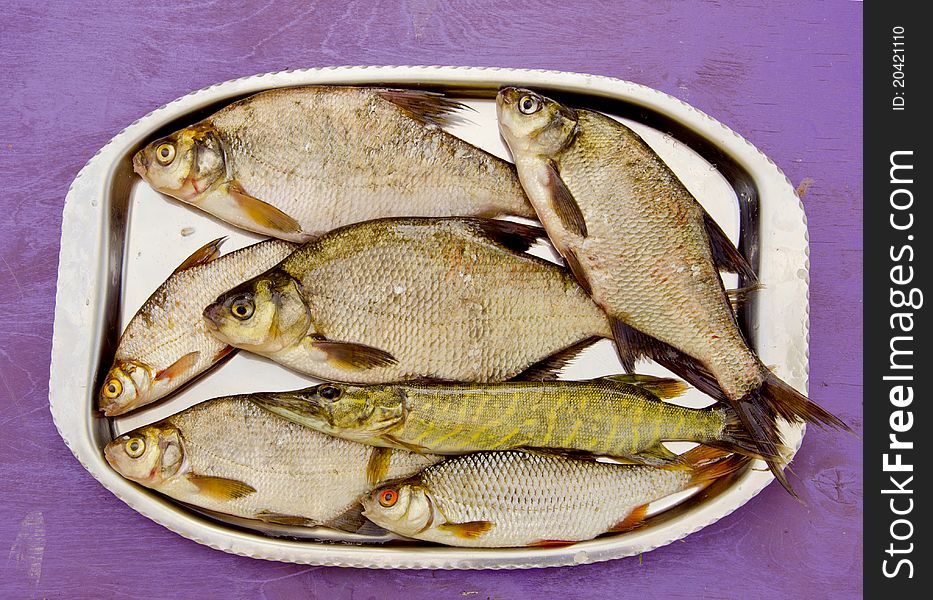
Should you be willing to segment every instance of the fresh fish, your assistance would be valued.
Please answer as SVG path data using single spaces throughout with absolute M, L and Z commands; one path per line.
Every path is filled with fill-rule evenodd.
M 669 495 L 713 480 L 743 466 L 748 459 L 733 455 L 723 460 L 720 452 L 702 446 L 682 456 L 687 469 L 669 469 L 639 465 L 616 465 L 536 453 L 510 452 L 479 453 L 451 458 L 405 481 L 390 483 L 363 497 L 364 515 L 379 526 L 404 536 L 454 546 L 481 547 L 502 547 L 556 545 L 591 539 L 606 532 L 623 531 L 639 526 L 646 517 L 648 504 Z
M 442 454 L 451 454 L 529 448 L 579 452 L 611 457 L 637 463 L 661 465 L 676 461 L 677 456 L 663 446 L 662 441 L 692 441 L 757 456 L 756 448 L 732 408 L 693 409 L 662 402 L 659 397 L 673 398 L 686 388 L 677 380 L 638 375 L 634 376 L 612 376 L 586 381 L 511 382 L 491 384 L 392 384 L 360 386 L 329 383 L 298 391 L 255 394 L 255 403 L 287 419 L 328 434 L 376 446 Z
M 492 216 L 508 214 L 533 218 L 534 212 L 525 197 L 512 165 L 440 129 L 464 106 L 437 93 L 414 90 L 321 86 L 285 88 L 263 92 L 234 103 L 203 120 L 146 146 L 133 157 L 134 168 L 154 189 L 193 205 L 236 226 L 275 237 L 302 242 L 330 230 L 354 222 L 393 216 Z
M 592 341 L 612 335 L 604 315 L 564 268 L 523 252 L 544 233 L 540 228 L 504 221 L 459 218 L 441 219 L 412 218 L 370 221 L 341 228 L 303 246 L 276 267 L 225 293 L 203 311 L 207 324 L 221 341 L 268 357 L 299 372 L 332 381 L 375 383 L 421 379 L 486 382 L 508 380 L 548 358 L 552 368 Z
M 201 314 L 203 307 L 223 291 L 243 280 L 261 273 L 286 257 L 297 246 L 287 242 L 272 240 L 253 245 L 217 258 L 224 237 L 209 243 L 192 254 L 147 300 L 128 324 L 119 341 L 113 364 L 106 377 L 98 396 L 99 408 L 108 416 L 119 415 L 156 401 L 193 379 L 231 352 L 233 348 L 213 337 L 205 328 Z
M 777 416 L 794 421 L 798 419 L 847 429 L 844 423 L 772 374 L 746 344 L 728 300 L 718 270 L 737 272 L 748 282 L 755 283 L 755 273 L 715 222 L 656 153 L 632 129 L 598 112 L 571 108 L 527 89 L 505 88 L 496 97 L 500 130 L 514 156 L 520 179 L 553 243 L 579 280 L 609 316 L 622 363 L 630 372 L 639 356 L 652 357 L 708 393 L 733 405 L 777 479 L 792 493 L 777 455 L 781 440 L 775 422 Z
M 438 461 L 442 457 L 374 448 L 331 437 L 289 422 L 258 407 L 245 396 L 231 396 L 203 402 L 155 424 L 139 428 L 110 442 L 103 450 L 108 463 L 124 477 L 185 503 L 226 514 L 288 525 L 321 525 L 355 531 L 364 521 L 359 516 L 357 500 L 379 481 L 409 476 Z

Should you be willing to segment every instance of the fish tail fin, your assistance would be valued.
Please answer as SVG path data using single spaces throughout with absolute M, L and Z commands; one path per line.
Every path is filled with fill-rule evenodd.
M 681 455 L 681 459 L 691 471 L 690 486 L 705 484 L 740 469 L 750 462 L 750 457 L 731 453 L 705 445 L 700 445 L 695 448 Z
M 777 426 L 776 414 L 770 403 L 763 395 L 765 385 L 746 395 L 738 402 L 730 403 L 748 435 L 757 448 L 759 454 L 765 462 L 777 481 L 795 498 L 799 500 L 799 496 L 790 484 L 784 471 L 787 462 L 779 454 L 779 448 L 784 447 L 783 440 Z
M 799 420 L 816 424 L 824 428 L 830 427 L 852 432 L 851 428 L 840 419 L 810 400 L 771 372 L 767 371 L 764 383 L 760 389 L 752 393 L 757 395 L 764 400 L 775 414 L 791 422 Z
M 738 413 L 735 409 L 728 405 L 721 408 L 712 408 L 713 411 L 721 413 L 724 421 L 722 431 L 717 439 L 702 442 L 703 444 L 726 451 L 741 454 L 751 458 L 763 460 L 782 461 L 787 452 L 787 448 L 781 443 L 774 443 L 775 450 L 774 454 L 767 454 L 764 445 L 749 432 Z

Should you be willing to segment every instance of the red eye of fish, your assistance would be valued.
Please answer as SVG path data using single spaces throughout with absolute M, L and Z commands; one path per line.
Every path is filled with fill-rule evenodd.
M 380 492 L 378 500 L 381 505 L 386 508 L 391 507 L 396 503 L 398 499 L 398 495 L 397 491 L 391 489 L 387 489 Z

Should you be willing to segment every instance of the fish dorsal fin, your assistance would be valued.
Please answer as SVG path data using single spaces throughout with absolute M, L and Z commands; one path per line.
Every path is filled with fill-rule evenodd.
M 648 391 L 659 398 L 668 399 L 677 397 L 683 394 L 689 387 L 686 383 L 677 379 L 640 374 L 619 374 L 617 375 L 609 375 L 598 378 L 594 381 L 606 381 L 620 384 L 633 385 L 639 387 Z
M 642 525 L 647 517 L 648 504 L 644 504 L 636 507 L 622 520 L 608 529 L 608 532 L 622 532 L 634 529 Z
M 738 274 L 746 284 L 751 284 L 757 283 L 757 276 L 747 261 L 711 216 L 704 211 L 704 224 L 715 264 L 722 270 Z
M 366 474 L 369 485 L 374 486 L 384 480 L 388 473 L 390 468 L 393 451 L 388 448 L 378 447 L 374 447 L 367 463 Z
M 183 356 L 168 367 L 160 371 L 156 374 L 155 379 L 160 381 L 175 378 L 184 374 L 196 365 L 200 355 L 200 351 L 193 351 Z
M 439 530 L 451 533 L 456 536 L 465 539 L 477 539 L 492 528 L 494 524 L 490 521 L 481 520 L 459 523 L 445 523 L 438 526 Z
M 220 252 L 220 246 L 227 240 L 227 236 L 223 236 L 212 241 L 206 244 L 194 252 L 174 270 L 173 274 L 175 274 L 193 267 L 210 262 L 218 257 Z
M 557 166 L 553 160 L 548 160 L 546 164 L 547 174 L 547 185 L 551 192 L 551 197 L 553 208 L 567 230 L 585 238 L 588 233 L 584 217 L 574 197 L 560 176 Z
M 311 519 L 302 516 L 290 515 L 269 511 L 262 511 L 254 516 L 257 519 L 269 523 L 291 526 L 313 526 L 318 524 Z
M 247 193 L 238 181 L 234 180 L 226 183 L 226 193 L 235 202 L 237 211 L 243 215 L 255 225 L 264 229 L 270 229 L 292 237 L 302 232 L 301 226 L 295 219 L 273 206 Z
M 509 221 L 490 219 L 473 219 L 472 221 L 481 232 L 483 236 L 515 252 L 525 252 L 540 239 L 548 239 L 545 230 L 540 227 Z
M 441 127 L 455 124 L 462 118 L 456 115 L 457 111 L 470 108 L 463 103 L 449 99 L 441 93 L 418 90 L 388 89 L 383 89 L 375 91 L 379 97 L 393 104 L 403 111 L 406 115 L 423 125 L 430 125 Z
M 335 367 L 344 369 L 361 370 L 392 366 L 398 363 L 396 358 L 384 350 L 361 344 L 323 339 L 314 339 L 311 343 L 313 348 L 322 352 L 327 356 L 327 360 Z
M 588 295 L 592 295 L 592 288 L 586 276 L 586 272 L 582 267 L 576 254 L 571 248 L 565 248 L 562 257 L 576 280 Z
M 553 381 L 557 379 L 562 369 L 575 359 L 587 348 L 601 339 L 595 336 L 580 341 L 532 365 L 511 379 L 513 381 Z
M 256 491 L 253 487 L 242 481 L 219 477 L 209 476 L 204 476 L 189 474 L 186 478 L 198 488 L 199 492 L 203 495 L 218 501 L 228 501 L 244 497 Z

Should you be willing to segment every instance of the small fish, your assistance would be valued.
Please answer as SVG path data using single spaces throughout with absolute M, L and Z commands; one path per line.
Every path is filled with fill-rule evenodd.
M 197 123 L 149 144 L 133 157 L 134 170 L 154 188 L 241 228 L 298 243 L 349 223 L 394 216 L 534 216 L 512 165 L 440 129 L 457 118 L 454 114 L 464 106 L 437 93 L 413 90 L 329 86 L 312 86 L 270 90 L 240 100 Z
M 682 456 L 686 469 L 668 469 L 639 465 L 620 465 L 578 460 L 559 456 L 511 451 L 473 454 L 451 458 L 404 481 L 387 484 L 362 497 L 363 515 L 378 525 L 403 536 L 453 546 L 476 547 L 506 547 L 562 545 L 593 538 L 606 532 L 623 531 L 640 526 L 646 517 L 648 504 L 671 494 L 709 482 L 743 467 L 749 459 L 733 455 L 724 459 L 721 452 L 701 446 Z
M 291 243 L 273 240 L 253 245 L 217 258 L 224 237 L 207 244 L 193 253 L 147 300 L 127 325 L 119 341 L 113 364 L 108 372 L 98 396 L 99 409 L 107 416 L 116 416 L 159 400 L 207 370 L 235 349 L 211 336 L 205 328 L 201 314 L 203 307 L 224 290 L 273 266 L 287 256 L 296 246 Z
M 511 151 L 523 186 L 550 238 L 580 282 L 609 316 L 619 354 L 626 369 L 631 372 L 637 359 L 646 356 L 661 363 L 697 387 L 732 406 L 765 457 L 775 457 L 781 442 L 775 417 L 848 429 L 844 423 L 775 376 L 748 346 L 734 316 L 719 271 L 738 272 L 747 283 L 756 283 L 756 274 L 728 238 L 661 158 L 630 128 L 598 112 L 571 108 L 530 90 L 505 87 L 496 98 L 500 130 Z M 781 469 L 781 460 L 768 458 L 769 467 L 785 488 L 794 493 Z
M 289 525 L 322 525 L 356 532 L 365 521 L 359 515 L 357 499 L 381 481 L 409 476 L 438 461 L 442 457 L 379 449 L 331 437 L 292 423 L 258 407 L 246 395 L 220 398 L 201 403 L 154 424 L 137 429 L 110 442 L 104 449 L 106 460 L 122 476 L 177 500 L 199 507 L 235 516 Z
M 267 357 L 292 369 L 324 380 L 363 383 L 414 380 L 504 381 L 534 367 L 552 371 L 591 342 L 612 335 L 604 315 L 567 271 L 552 263 L 523 252 L 544 235 L 542 229 L 507 221 L 462 218 L 432 219 L 409 218 L 368 221 L 338 229 L 304 245 L 276 267 L 224 293 L 203 311 L 206 322 L 218 340 Z
M 254 394 L 255 403 L 289 420 L 338 437 L 377 446 L 440 454 L 451 454 L 531 448 L 578 452 L 645 464 L 666 465 L 679 458 L 661 443 L 668 440 L 698 442 L 758 457 L 756 446 L 731 408 L 692 409 L 663 402 L 658 397 L 671 398 L 682 393 L 686 386 L 676 380 L 640 375 L 625 375 L 582 381 L 513 382 L 484 384 L 390 384 L 361 386 L 327 383 L 303 390 Z

